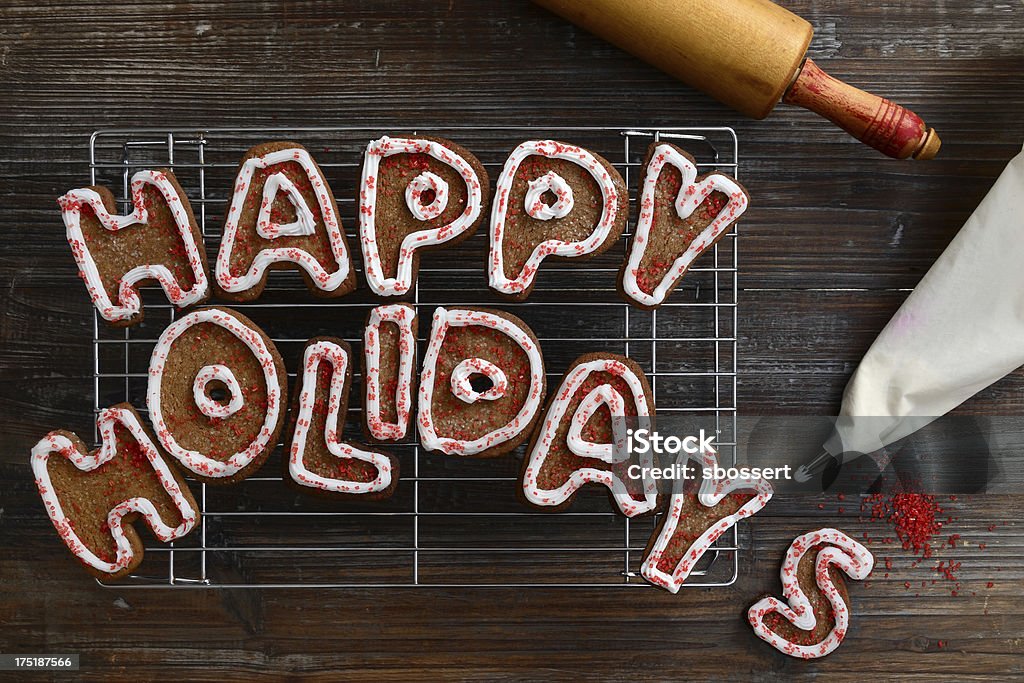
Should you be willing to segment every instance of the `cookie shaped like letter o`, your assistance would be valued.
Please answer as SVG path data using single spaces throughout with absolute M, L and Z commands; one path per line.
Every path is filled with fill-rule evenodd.
M 635 418 L 641 428 L 649 428 L 655 409 L 651 389 L 641 368 L 633 361 L 623 356 L 596 353 L 582 355 L 574 361 L 548 402 L 540 427 L 528 447 L 521 472 L 521 497 L 524 502 L 543 511 L 558 512 L 569 506 L 578 490 L 589 483 L 607 487 L 614 506 L 628 518 L 656 511 L 659 499 L 656 482 L 648 476 L 629 477 L 629 468 L 635 464 L 648 473 L 653 464 L 651 448 L 637 457 L 621 458 L 617 454 L 627 452 L 626 437 L 627 418 Z
M 52 432 L 38 442 L 32 450 L 31 463 L 36 484 L 50 519 L 66 546 L 91 574 L 99 578 L 120 578 L 132 572 L 143 561 L 143 543 L 133 525 L 136 520 L 143 520 L 160 541 L 167 542 L 181 538 L 195 527 L 199 518 L 198 506 L 173 464 L 165 459 L 136 411 L 129 404 L 119 404 L 99 412 L 96 423 L 102 446 L 90 452 L 76 434 L 60 430 Z
M 383 296 L 396 296 L 408 293 L 416 281 L 420 250 L 454 244 L 472 235 L 485 214 L 489 181 L 483 165 L 467 150 L 448 140 L 428 137 L 385 137 L 369 142 L 365 153 L 359 197 L 359 235 L 367 282 L 374 293 Z
M 507 453 L 530 437 L 546 388 L 544 364 L 538 341 L 527 325 L 515 316 L 495 310 L 462 308 L 446 309 L 440 307 L 435 310 L 429 343 L 424 358 L 420 380 L 418 428 L 421 441 L 426 449 L 451 455 L 489 457 Z
M 230 203 L 226 215 L 222 240 L 216 263 L 215 279 L 220 295 L 233 301 L 248 301 L 259 297 L 265 287 L 268 270 L 291 268 L 300 270 L 310 291 L 326 297 L 342 296 L 356 287 L 355 273 L 333 193 L 321 170 L 307 150 L 294 142 L 270 142 L 253 147 L 244 156 L 238 170 Z
M 258 469 L 275 446 L 284 421 L 286 409 L 287 377 L 283 362 L 273 342 L 248 318 L 228 308 L 209 307 L 195 310 L 175 321 L 165 329 L 156 343 L 150 360 L 147 405 L 160 445 L 186 468 L 207 483 L 228 483 L 243 479 Z
M 681 280 L 695 259 L 718 242 L 747 209 L 749 201 L 746 191 L 734 178 L 716 172 L 698 176 L 696 161 L 677 146 L 664 143 L 655 143 L 649 146 L 639 193 L 639 215 L 629 254 L 619 273 L 619 289 L 629 302 L 643 309 L 654 309 L 661 305 Z
M 288 439 L 287 479 L 302 490 L 337 497 L 358 497 L 369 500 L 381 499 L 392 495 L 399 478 L 399 463 L 396 457 L 346 441 L 342 438 L 347 412 L 353 365 L 350 346 L 342 340 L 330 338 L 315 338 L 308 341 L 303 352 L 299 386 L 294 405 Z
M 617 241 L 625 228 L 628 211 L 628 191 L 622 178 L 610 162 L 581 147 L 551 140 L 532 140 L 521 143 L 509 156 L 498 179 L 491 215 L 488 269 L 490 287 L 511 299 L 520 300 L 528 297 L 542 261 L 549 256 L 570 259 L 586 258 L 606 251 Z
M 849 596 L 842 572 L 859 581 L 867 578 L 872 571 L 874 558 L 865 547 L 841 531 L 830 528 L 824 528 L 796 537 L 787 551 L 780 573 L 785 603 L 773 597 L 766 597 L 749 608 L 747 615 L 756 635 L 787 655 L 808 659 L 823 657 L 838 648 L 849 629 L 850 619 Z
M 171 303 L 179 307 L 186 307 L 206 300 L 209 294 L 206 258 L 202 237 L 186 195 L 170 170 L 144 170 L 133 174 L 131 184 L 132 214 L 117 215 L 115 197 L 106 187 L 90 187 L 72 190 L 58 199 L 69 244 L 90 297 L 102 318 L 114 326 L 128 326 L 143 321 L 143 309 L 138 287 L 148 282 L 158 283 Z

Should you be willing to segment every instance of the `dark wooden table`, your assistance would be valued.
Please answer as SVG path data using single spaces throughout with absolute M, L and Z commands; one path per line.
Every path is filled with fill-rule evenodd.
M 910 555 L 893 550 L 890 574 L 853 587 L 854 627 L 844 646 L 825 660 L 809 663 L 788 659 L 754 639 L 740 615 L 757 595 L 777 591 L 777 568 L 789 539 L 812 525 L 836 524 L 859 537 L 865 524 L 801 500 L 778 500 L 744 530 L 739 580 L 731 587 L 669 595 L 660 591 L 539 590 L 125 591 L 99 589 L 65 554 L 37 499 L 27 462 L 30 446 L 52 427 L 91 433 L 91 310 L 76 277 L 53 198 L 87 180 L 86 140 L 96 127 L 372 124 L 400 130 L 428 124 L 732 125 L 743 140 L 744 181 L 755 199 L 742 235 L 739 405 L 743 412 L 829 414 L 837 409 L 843 386 L 870 342 L 966 219 L 1024 139 L 1024 9 L 1019 0 L 996 3 L 879 0 L 861 3 L 791 0 L 785 4 L 815 24 L 811 55 L 832 73 L 912 107 L 940 132 L 945 145 L 938 160 L 925 163 L 888 161 L 804 111 L 781 108 L 766 122 L 749 121 L 526 2 L 251 3 L 235 2 L 63 4 L 14 0 L 0 9 L 0 188 L 4 243 L 0 265 L 0 437 L 0 652 L 81 653 L 83 677 L 101 679 L 268 677 L 311 673 L 322 677 L 407 678 L 426 669 L 450 677 L 736 678 L 900 676 L 957 680 L 1024 676 L 1022 495 L 983 495 L 946 503 L 965 542 L 943 555 L 963 562 L 959 596 L 944 582 L 909 591 L 903 585 L 933 579 L 929 566 L 912 567 Z M 1024 410 L 1024 372 L 1016 372 L 963 405 L 959 412 L 1019 414 Z

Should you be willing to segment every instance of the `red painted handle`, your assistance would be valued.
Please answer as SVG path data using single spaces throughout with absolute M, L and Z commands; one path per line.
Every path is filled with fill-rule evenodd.
M 927 127 L 921 118 L 913 112 L 885 99 L 858 89 L 828 75 L 811 60 L 807 59 L 795 80 L 783 97 L 783 102 L 804 107 L 830 120 L 864 143 L 893 158 L 902 159 L 910 157 L 923 160 L 934 158 L 941 145 L 941 141 L 933 129 Z

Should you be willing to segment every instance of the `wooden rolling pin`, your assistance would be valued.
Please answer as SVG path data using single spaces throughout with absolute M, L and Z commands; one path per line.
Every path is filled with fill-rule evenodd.
M 765 118 L 779 101 L 804 107 L 834 122 L 862 142 L 893 158 L 932 159 L 942 145 L 938 135 L 910 110 L 832 78 L 805 56 L 814 31 L 810 23 L 768 0 L 534 0 L 541 5 L 613 43 L 744 114 L 757 119 Z

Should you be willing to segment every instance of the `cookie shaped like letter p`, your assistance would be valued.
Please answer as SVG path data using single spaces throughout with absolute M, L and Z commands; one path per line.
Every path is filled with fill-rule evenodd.
M 96 186 L 72 190 L 58 199 L 68 241 L 89 294 L 101 317 L 115 326 L 129 326 L 142 321 L 143 313 L 138 287 L 153 280 L 160 285 L 171 303 L 184 307 L 204 301 L 210 294 L 202 238 L 186 195 L 169 170 L 143 170 L 134 174 L 131 183 L 132 214 L 117 215 L 115 198 L 107 188 Z
M 39 441 L 32 451 L 31 462 L 36 484 L 52 523 L 68 548 L 90 573 L 100 578 L 120 578 L 132 572 L 143 560 L 143 544 L 132 523 L 141 517 L 159 540 L 166 542 L 181 538 L 194 528 L 199 518 L 198 507 L 181 477 L 160 452 L 135 410 L 129 404 L 119 404 L 100 412 L 97 418 L 97 428 L 102 440 L 101 447 L 91 452 L 74 433 L 55 430 Z

